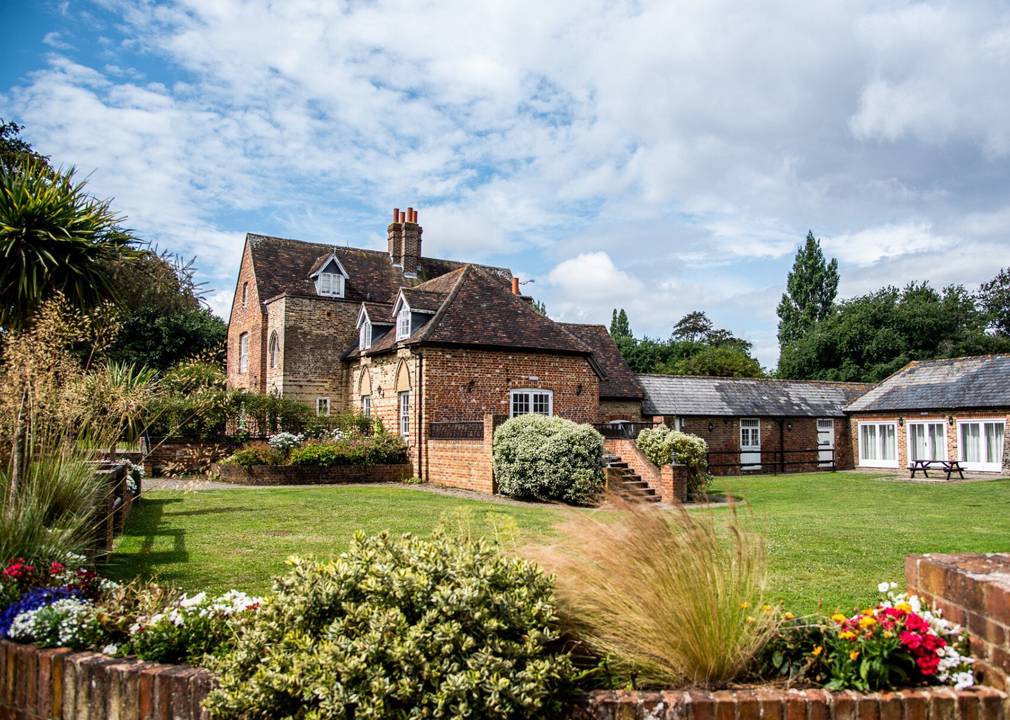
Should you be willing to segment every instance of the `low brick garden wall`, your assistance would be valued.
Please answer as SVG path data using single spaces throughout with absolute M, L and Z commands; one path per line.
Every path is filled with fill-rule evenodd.
M 216 678 L 210 671 L 131 660 L 120 660 L 93 653 L 76 653 L 63 649 L 44 649 L 2 641 L 0 645 L 0 717 L 4 720 L 203 720 L 209 715 L 200 705 L 216 684 Z M 708 692 L 696 691 L 661 692 L 597 691 L 583 695 L 560 717 L 575 720 L 1004 720 L 1006 695 L 993 689 L 982 687 L 963 691 L 939 688 L 868 694 L 861 693 L 764 689 Z
M 278 486 L 289 485 L 344 484 L 375 482 L 397 482 L 413 476 L 413 466 L 408 463 L 384 465 L 356 465 L 327 467 L 280 465 L 270 465 L 254 466 L 248 468 L 238 465 L 214 463 L 211 467 L 212 473 L 216 473 L 222 482 L 246 485 Z

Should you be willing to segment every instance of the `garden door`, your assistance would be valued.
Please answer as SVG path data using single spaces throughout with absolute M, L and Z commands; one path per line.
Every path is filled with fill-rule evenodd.
M 817 419 L 817 439 L 819 467 L 831 467 L 834 461 L 835 434 L 834 427 L 834 421 L 831 419 Z
M 759 419 L 740 419 L 740 466 L 742 471 L 761 469 L 761 456 L 760 423 Z

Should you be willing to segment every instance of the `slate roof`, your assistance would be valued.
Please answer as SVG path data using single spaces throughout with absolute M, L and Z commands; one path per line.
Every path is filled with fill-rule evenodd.
M 644 392 L 611 337 L 606 327 L 599 325 L 559 323 L 564 328 L 592 350 L 594 358 L 603 370 L 607 377 L 600 382 L 600 399 L 640 399 L 644 397 Z
M 1010 355 L 990 355 L 926 361 L 914 361 L 886 379 L 847 406 L 846 411 L 851 412 L 925 410 L 968 408 L 1010 408 Z
M 732 378 L 638 374 L 636 378 L 645 391 L 642 414 L 649 415 L 754 417 L 844 417 L 843 408 L 870 388 L 871 384 L 816 381 L 799 381 L 758 378 Z
M 319 297 L 309 276 L 333 251 L 350 277 L 346 280 L 344 300 L 359 302 L 365 301 L 392 302 L 401 287 L 415 286 L 464 267 L 466 263 L 425 257 L 421 257 L 421 268 L 416 279 L 405 277 L 400 269 L 393 266 L 388 252 L 344 247 L 255 234 L 245 236 L 251 251 L 252 261 L 260 298 L 265 301 L 285 293 L 304 296 Z M 510 285 L 512 274 L 507 268 L 483 267 L 485 272 L 504 286 Z
M 510 289 L 481 267 L 469 265 L 452 276 L 452 285 L 434 316 L 408 339 L 397 341 L 394 333 L 387 333 L 363 353 L 357 347 L 348 352 L 347 357 L 379 354 L 405 346 L 430 344 L 520 349 L 592 356 L 592 349 L 578 339 L 561 325 L 540 314 L 523 297 L 512 294 Z M 431 288 L 446 288 L 449 278 L 440 278 L 415 288 L 433 295 Z

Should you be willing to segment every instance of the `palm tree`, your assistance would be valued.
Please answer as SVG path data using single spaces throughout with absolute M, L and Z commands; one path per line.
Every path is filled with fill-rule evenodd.
M 104 262 L 127 249 L 133 242 L 131 235 L 119 227 L 120 218 L 111 211 L 109 200 L 99 201 L 85 192 L 86 181 L 75 182 L 75 168 L 51 170 L 41 161 L 27 161 L 15 170 L 0 170 L 0 327 L 9 330 L 24 327 L 42 302 L 61 293 L 73 307 L 85 311 L 114 298 L 113 286 Z

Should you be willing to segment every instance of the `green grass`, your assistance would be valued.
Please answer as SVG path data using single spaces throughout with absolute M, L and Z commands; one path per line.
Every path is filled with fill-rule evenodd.
M 190 591 L 237 588 L 250 592 L 265 592 L 272 576 L 286 572 L 285 559 L 292 555 L 327 556 L 345 551 L 355 531 L 430 534 L 442 515 L 463 506 L 475 511 L 478 529 L 486 527 L 482 517 L 491 505 L 398 486 L 382 487 L 277 488 L 147 492 L 131 512 L 123 535 L 117 541 L 113 558 L 106 570 L 111 579 L 124 580 L 138 575 L 158 577 Z M 549 533 L 556 517 L 550 507 L 519 507 L 495 504 L 492 511 L 514 517 L 524 539 Z
M 1010 552 L 1010 479 L 946 486 L 876 481 L 868 475 L 837 473 L 788 476 L 719 479 L 714 488 L 748 500 L 738 511 L 743 524 L 766 533 L 771 566 L 773 599 L 784 598 L 793 612 L 814 612 L 820 600 L 828 610 L 873 600 L 877 583 L 886 580 L 903 583 L 905 554 L 933 552 Z M 344 550 L 355 530 L 429 533 L 442 515 L 462 506 L 484 514 L 490 505 L 402 487 L 346 487 L 309 489 L 234 489 L 185 493 L 180 491 L 148 492 L 130 516 L 108 572 L 115 580 L 153 573 L 188 590 L 222 590 L 233 587 L 254 592 L 266 591 L 271 576 L 284 572 L 284 559 L 293 554 L 326 556 Z M 513 516 L 527 541 L 548 537 L 559 517 L 552 507 L 517 507 L 494 504 L 494 512 Z M 728 517 L 729 511 L 721 508 L 716 513 Z

